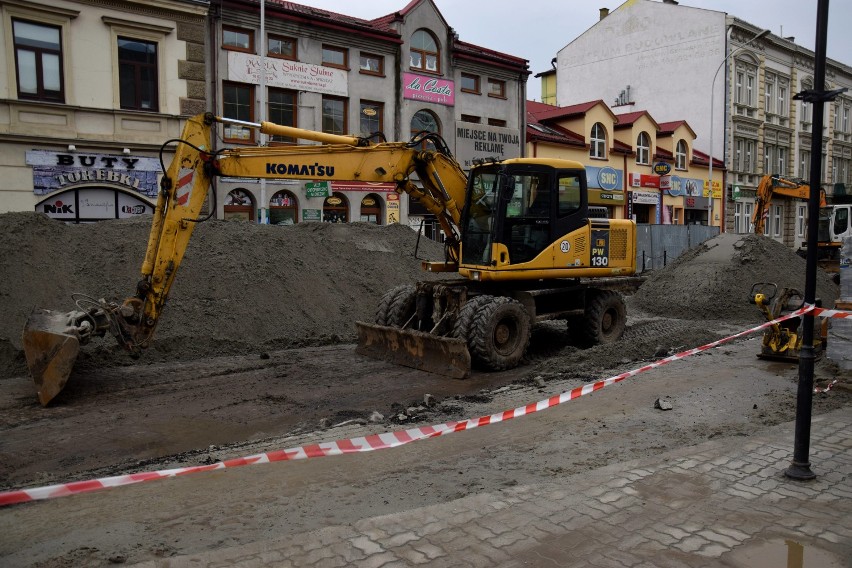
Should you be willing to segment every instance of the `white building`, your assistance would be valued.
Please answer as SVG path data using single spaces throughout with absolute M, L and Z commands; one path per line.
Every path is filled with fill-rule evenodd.
M 611 12 L 603 8 L 600 21 L 558 52 L 556 68 L 556 95 L 559 106 L 600 98 L 612 102 L 615 114 L 645 109 L 659 120 L 685 119 L 697 133 L 696 148 L 709 153 L 723 158 L 727 167 L 724 225 L 728 231 L 748 232 L 756 185 L 765 173 L 808 179 L 811 156 L 811 105 L 793 100 L 794 94 L 813 87 L 814 52 L 797 45 L 793 39 L 769 34 L 753 41 L 763 30 L 758 23 L 748 23 L 722 12 L 682 6 L 673 0 L 638 0 L 626 2 Z M 843 187 L 852 187 L 852 93 L 847 92 L 825 106 L 823 180 L 829 196 Z M 804 239 L 804 202 L 774 200 L 766 233 L 796 249 Z M 825 89 L 852 87 L 852 66 L 828 59 Z

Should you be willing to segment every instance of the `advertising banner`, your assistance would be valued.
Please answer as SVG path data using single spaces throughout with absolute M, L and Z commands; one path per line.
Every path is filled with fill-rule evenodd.
M 608 166 L 604 167 L 598 167 L 586 166 L 587 178 L 589 188 L 603 189 L 609 191 L 623 191 L 623 171 Z
M 424 76 L 406 72 L 403 75 L 403 95 L 405 99 L 417 100 L 441 104 L 449 106 L 454 106 L 455 96 L 455 90 L 454 81 L 436 77 Z
M 518 129 L 488 126 L 458 121 L 456 125 L 456 158 L 464 169 L 471 169 L 473 159 L 494 158 L 500 160 L 520 157 L 520 138 Z
M 274 58 L 266 58 L 265 62 L 267 86 L 301 91 L 317 92 L 324 94 L 344 97 L 348 96 L 348 72 L 340 69 Z M 228 80 L 233 81 L 254 84 L 260 84 L 261 58 L 257 55 L 233 51 L 228 51 Z

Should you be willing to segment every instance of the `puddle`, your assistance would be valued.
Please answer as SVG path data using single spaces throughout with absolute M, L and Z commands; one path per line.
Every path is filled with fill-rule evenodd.
M 847 565 L 842 562 L 835 555 L 810 545 L 805 545 L 793 540 L 772 539 L 767 541 L 763 540 L 743 547 L 739 547 L 725 556 L 731 566 L 739 568 L 843 568 Z

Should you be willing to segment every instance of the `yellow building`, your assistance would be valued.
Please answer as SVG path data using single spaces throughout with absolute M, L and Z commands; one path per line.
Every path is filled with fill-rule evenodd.
M 694 150 L 695 133 L 686 121 L 659 123 L 645 110 L 616 115 L 601 99 L 563 107 L 527 101 L 527 155 L 533 157 L 573 159 L 585 164 L 588 176 L 590 205 L 607 207 L 610 218 L 632 218 L 639 223 L 654 224 L 698 224 L 719 226 L 724 212 L 719 210 L 724 167 L 720 160 L 714 160 L 713 173 L 714 200 L 708 192 L 709 161 L 707 155 Z

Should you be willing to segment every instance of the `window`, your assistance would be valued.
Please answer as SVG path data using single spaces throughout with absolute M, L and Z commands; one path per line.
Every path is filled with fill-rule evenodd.
M 680 170 L 684 170 L 686 169 L 688 154 L 688 146 L 684 140 L 679 140 L 676 147 L 675 158 L 675 168 Z
M 462 114 L 460 120 L 464 122 L 477 123 L 477 124 L 481 122 L 481 117 L 470 115 Z
M 360 73 L 384 76 L 384 58 L 381 56 L 364 53 L 360 53 L 359 66 Z
M 770 213 L 768 221 L 768 233 L 777 238 L 782 236 L 782 205 L 771 205 L 770 209 Z
M 803 239 L 806 235 L 807 220 L 807 205 L 801 204 L 797 204 L 796 209 L 796 236 Z
M 322 100 L 322 131 L 326 133 L 343 135 L 347 133 L 348 129 L 347 118 L 347 101 L 344 99 L 324 96 Z
M 767 114 L 774 114 L 776 101 L 775 100 L 775 75 L 767 73 L 765 79 L 765 100 L 764 109 Z
M 506 98 L 505 91 L 506 86 L 505 81 L 493 79 L 488 79 L 488 97 Z
M 757 65 L 748 56 L 743 56 L 743 59 L 737 59 L 735 66 L 735 93 L 736 113 L 741 115 L 753 117 L 755 114 L 755 108 L 757 105 L 756 94 Z
M 295 127 L 297 126 L 297 92 L 288 90 L 273 88 L 268 89 L 268 111 L 269 121 L 281 125 Z M 274 142 L 289 143 L 296 143 L 296 139 L 277 135 L 270 136 L 270 141 Z
M 433 73 L 440 73 L 440 53 L 437 41 L 430 33 L 424 30 L 418 30 L 412 35 L 410 51 L 410 69 Z
M 590 158 L 606 159 L 606 133 L 603 127 L 600 123 L 595 123 L 591 129 L 590 142 Z
M 648 134 L 643 132 L 638 135 L 636 146 L 636 163 L 639 164 L 650 165 L 650 138 Z
M 361 101 L 359 114 L 360 120 L 360 135 L 366 137 L 379 132 L 383 132 L 383 103 L 367 101 Z
M 801 150 L 800 153 L 799 169 L 798 176 L 804 179 L 809 179 L 810 175 L 810 158 L 811 154 L 810 151 L 805 150 Z
M 292 60 L 298 60 L 297 45 L 297 41 L 295 38 L 280 36 L 270 35 L 268 39 L 267 54 L 268 56 Z
M 348 69 L 348 50 L 341 48 L 324 45 L 322 49 L 322 64 L 327 66 Z
M 425 131 L 440 134 L 441 130 L 437 117 L 429 111 L 425 110 L 421 110 L 414 114 L 411 121 L 411 134 L 412 138 L 418 134 Z M 433 149 L 436 147 L 430 142 L 424 142 L 423 147 L 425 149 Z
M 253 121 L 254 90 L 252 86 L 237 83 L 223 82 L 223 117 L 250 122 Z M 254 133 L 252 129 L 236 125 L 224 125 L 224 141 L 229 142 L 239 142 L 248 143 L 254 141 Z
M 735 210 L 734 229 L 737 234 L 746 234 L 752 232 L 752 226 L 751 221 L 754 209 L 754 201 L 743 201 L 735 203 Z
M 18 20 L 13 20 L 13 29 L 18 95 L 22 99 L 64 102 L 64 95 L 61 35 L 59 27 Z
M 120 107 L 124 109 L 151 111 L 158 111 L 158 91 L 157 44 L 152 42 L 120 37 L 118 43 Z
M 226 49 L 254 53 L 254 35 L 252 31 L 230 26 L 223 26 L 222 48 Z
M 461 73 L 461 91 L 467 93 L 480 94 L 480 76 L 465 73 Z
M 507 121 L 502 119 L 488 118 L 488 122 L 487 120 L 489 126 L 502 127 L 506 127 L 507 123 Z
M 811 103 L 801 100 L 801 117 L 802 129 L 806 132 L 810 132 L 811 128 Z M 813 84 L 811 80 L 802 81 L 802 91 L 810 90 L 813 88 Z
M 561 218 L 578 210 L 582 204 L 580 179 L 576 176 L 567 176 L 563 173 L 558 182 L 558 213 Z

